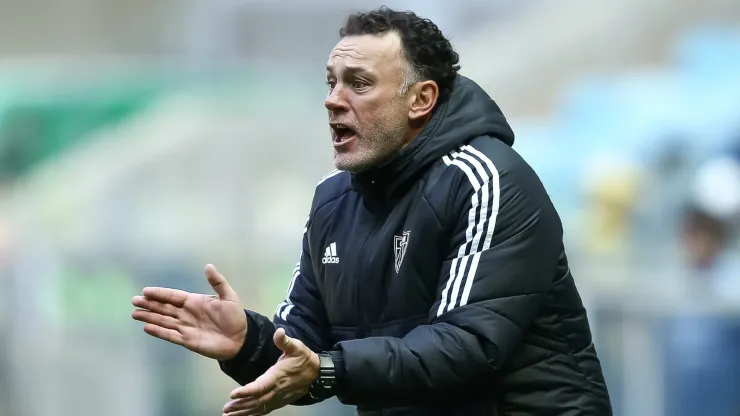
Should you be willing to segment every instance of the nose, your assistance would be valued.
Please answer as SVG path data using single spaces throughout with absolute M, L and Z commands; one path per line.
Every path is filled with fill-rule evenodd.
M 330 112 L 334 112 L 338 111 L 340 112 L 348 110 L 349 106 L 344 96 L 343 89 L 337 84 L 334 88 L 329 91 L 325 100 L 325 106 Z

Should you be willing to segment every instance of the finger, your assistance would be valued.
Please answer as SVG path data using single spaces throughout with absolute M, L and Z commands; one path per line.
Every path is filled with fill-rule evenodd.
M 288 355 L 292 356 L 296 356 L 300 355 L 304 353 L 306 348 L 304 344 L 300 341 L 292 338 L 288 336 L 283 328 L 279 328 L 274 334 L 273 340 L 276 346 L 281 350 Z
M 212 288 L 218 295 L 220 299 L 237 302 L 240 301 L 237 294 L 230 285 L 224 276 L 218 272 L 213 264 L 208 264 L 205 269 L 205 273 L 208 281 Z
M 247 415 L 251 416 L 256 415 L 266 415 L 275 410 L 270 404 L 275 394 L 270 393 L 262 398 L 256 399 L 240 399 L 243 401 L 233 401 L 224 406 L 224 410 L 223 414 L 227 416 L 238 416 Z
M 257 407 L 259 408 L 255 408 L 244 410 L 235 411 L 235 412 L 224 413 L 223 416 L 263 416 L 268 414 L 272 411 L 268 408 L 263 408 Z
M 147 287 L 143 289 L 143 294 L 146 298 L 163 303 L 173 305 L 177 307 L 182 307 L 189 296 L 189 293 L 181 290 L 158 287 Z
M 242 398 L 240 399 L 232 400 L 225 404 L 223 408 L 223 413 L 228 414 L 240 411 L 253 409 L 258 407 L 260 403 L 256 400 L 247 398 Z
M 260 398 L 244 398 L 233 400 L 224 405 L 223 409 L 223 413 L 231 415 L 231 414 L 242 411 L 257 410 L 264 410 L 266 407 L 266 403 L 271 399 L 271 395 L 267 395 Z
M 249 410 L 244 410 L 234 411 L 236 412 L 223 413 L 223 416 L 260 416 L 268 414 L 270 412 L 264 412 L 260 409 L 247 409 Z
M 172 317 L 163 315 L 153 312 L 145 310 L 137 309 L 132 312 L 132 318 L 138 321 L 146 323 L 155 325 L 166 329 L 177 330 L 179 327 L 177 319 Z
M 164 328 L 153 324 L 149 324 L 144 325 L 144 331 L 148 334 L 157 338 L 179 345 L 184 346 L 184 339 L 182 335 L 177 331 L 170 329 Z
M 132 300 L 132 304 L 137 307 L 141 309 L 152 311 L 162 315 L 169 316 L 174 318 L 178 318 L 178 313 L 179 309 L 171 304 L 167 304 L 155 301 L 147 298 L 143 296 L 135 296 Z
M 277 378 L 266 373 L 259 377 L 253 382 L 232 391 L 231 395 L 231 399 L 262 397 L 276 389 L 277 385 Z

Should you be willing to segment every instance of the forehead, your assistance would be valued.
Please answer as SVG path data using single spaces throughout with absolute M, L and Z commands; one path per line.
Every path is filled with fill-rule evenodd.
M 347 67 L 362 69 L 371 72 L 381 72 L 398 69 L 402 61 L 401 39 L 396 32 L 389 32 L 382 35 L 371 35 L 349 36 L 342 38 L 332 50 L 327 63 L 327 69 L 331 71 L 339 71 Z

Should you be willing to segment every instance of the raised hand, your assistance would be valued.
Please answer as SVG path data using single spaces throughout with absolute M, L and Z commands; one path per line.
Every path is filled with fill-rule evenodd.
M 237 295 L 225 278 L 210 263 L 205 269 L 207 280 L 217 295 L 196 294 L 174 289 L 157 287 L 147 287 L 143 289 L 143 296 L 135 296 L 131 303 L 138 308 L 132 312 L 132 318 L 145 323 L 144 331 L 150 335 L 181 346 L 204 356 L 219 360 L 225 360 L 235 357 L 246 339 L 247 327 L 246 315 Z
M 224 406 L 224 416 L 261 416 L 292 403 L 306 395 L 311 384 L 319 376 L 319 357 L 304 344 L 300 340 L 289 337 L 282 328 L 276 331 L 273 338 L 274 343 L 283 353 L 276 364 L 271 367 L 261 376 L 251 383 L 236 389 L 231 393 L 231 401 Z

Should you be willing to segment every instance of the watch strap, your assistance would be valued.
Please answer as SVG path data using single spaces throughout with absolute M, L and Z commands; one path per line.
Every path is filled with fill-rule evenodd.
M 337 382 L 337 364 L 342 364 L 338 352 L 331 351 L 333 352 L 322 352 L 317 354 L 319 358 L 319 375 L 309 388 L 309 395 L 316 400 L 322 400 L 331 397 L 335 394 Z

